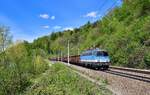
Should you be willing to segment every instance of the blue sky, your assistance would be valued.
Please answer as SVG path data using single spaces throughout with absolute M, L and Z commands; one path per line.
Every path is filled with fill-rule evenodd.
M 89 21 L 93 22 L 101 18 L 101 16 L 105 14 L 108 9 L 117 6 L 121 5 L 121 0 L 0 0 L 0 24 L 5 25 L 10 27 L 10 31 L 13 36 L 14 41 L 17 40 L 26 40 L 30 42 L 31 42 L 35 39 L 44 35 L 47 35 L 54 31 L 60 31 L 70 29 L 70 30 L 76 27 L 79 27 L 83 25 Z

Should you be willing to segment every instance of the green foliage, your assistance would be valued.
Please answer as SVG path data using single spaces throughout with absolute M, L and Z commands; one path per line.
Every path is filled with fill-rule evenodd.
M 5 51 L 5 56 L 7 63 L 8 64 L 3 63 L 1 63 L 5 61 L 0 61 L 1 62 L 0 69 L 0 94 L 3 95 L 15 95 L 23 92 L 31 83 L 30 79 L 37 76 L 38 75 L 44 72 L 48 69 L 48 65 L 46 61 L 45 62 L 43 54 L 39 52 L 42 52 L 37 50 L 35 51 L 37 52 L 33 52 L 36 50 L 33 50 L 31 49 L 29 44 L 25 42 L 26 43 L 19 43 L 12 46 Z M 3 57 L 0 58 L 0 59 L 1 60 Z M 2 54 L 1 56 L 3 56 Z M 41 54 L 43 55 L 40 55 Z
M 50 45 L 51 41 L 50 43 L 50 38 L 46 36 L 45 37 L 37 39 L 37 41 L 36 39 L 32 45 L 32 48 L 37 49 L 41 49 L 45 51 L 47 51 L 47 53 L 50 53 L 51 52 Z
M 39 74 L 43 72 L 48 69 L 48 64 L 44 64 L 47 62 L 43 59 L 44 58 L 39 55 L 37 55 L 34 59 L 33 61 L 35 62 L 33 63 L 34 65 L 35 70 L 34 73 Z
M 144 61 L 147 68 L 150 68 L 150 50 L 148 51 L 147 52 L 144 57 Z
M 111 57 L 112 63 L 114 65 L 115 65 L 138 68 L 145 68 L 149 69 L 149 67 L 150 67 L 148 63 L 149 58 L 147 54 L 148 49 L 149 51 L 150 41 L 150 0 L 124 0 L 124 2 L 121 7 L 118 7 L 113 10 L 101 20 L 97 21 L 98 22 L 92 23 L 88 22 L 88 23 L 81 27 L 72 31 L 64 31 L 60 33 L 61 32 L 52 33 L 49 37 L 50 39 L 49 42 L 52 43 L 48 46 L 52 52 L 49 54 L 56 56 L 60 55 L 59 51 L 63 52 L 63 55 L 66 56 L 67 54 L 67 45 L 68 39 L 70 42 L 70 55 L 74 55 L 78 54 L 78 49 L 80 53 L 84 50 L 94 46 L 106 49 L 109 53 Z M 38 44 L 42 46 L 44 42 L 41 42 L 43 43 L 42 44 Z M 35 45 L 36 41 L 32 43 Z M 42 41 L 46 40 L 44 39 L 44 37 Z
M 42 76 L 41 77 L 34 80 L 35 82 L 30 88 L 29 86 L 29 90 L 24 93 L 27 95 L 59 95 L 110 95 L 111 93 L 107 90 L 102 87 L 99 87 L 93 84 L 87 80 L 81 77 L 74 72 L 72 70 L 65 66 L 61 64 L 53 64 L 47 72 Z

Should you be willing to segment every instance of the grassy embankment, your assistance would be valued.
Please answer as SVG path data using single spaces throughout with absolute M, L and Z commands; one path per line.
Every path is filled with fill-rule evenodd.
M 50 67 L 50 68 L 47 72 L 43 74 L 39 77 L 33 80 L 34 82 L 34 84 L 29 88 L 27 89 L 29 90 L 24 93 L 27 95 L 45 95 L 111 95 L 111 92 L 107 90 L 106 89 L 104 86 L 98 86 L 85 79 L 74 72 L 69 68 L 61 64 L 55 64 Z

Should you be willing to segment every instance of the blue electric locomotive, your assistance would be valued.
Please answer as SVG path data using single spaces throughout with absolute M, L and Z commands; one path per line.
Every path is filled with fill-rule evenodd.
M 107 51 L 96 48 L 97 49 L 88 50 L 84 52 L 80 55 L 80 60 L 81 64 L 85 65 L 85 66 L 99 69 L 108 69 L 110 64 L 110 58 L 107 52 Z

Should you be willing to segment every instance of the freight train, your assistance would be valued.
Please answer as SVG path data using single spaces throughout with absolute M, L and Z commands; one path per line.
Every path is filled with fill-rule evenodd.
M 92 49 L 84 51 L 81 55 L 69 56 L 69 63 L 77 65 L 79 65 L 91 68 L 98 69 L 104 69 L 102 70 L 106 69 L 104 70 L 108 69 L 111 62 L 110 63 L 110 58 L 107 51 L 97 48 L 96 49 Z M 63 57 L 61 58 L 52 58 L 51 60 L 53 61 L 57 61 L 68 62 L 68 57 Z

